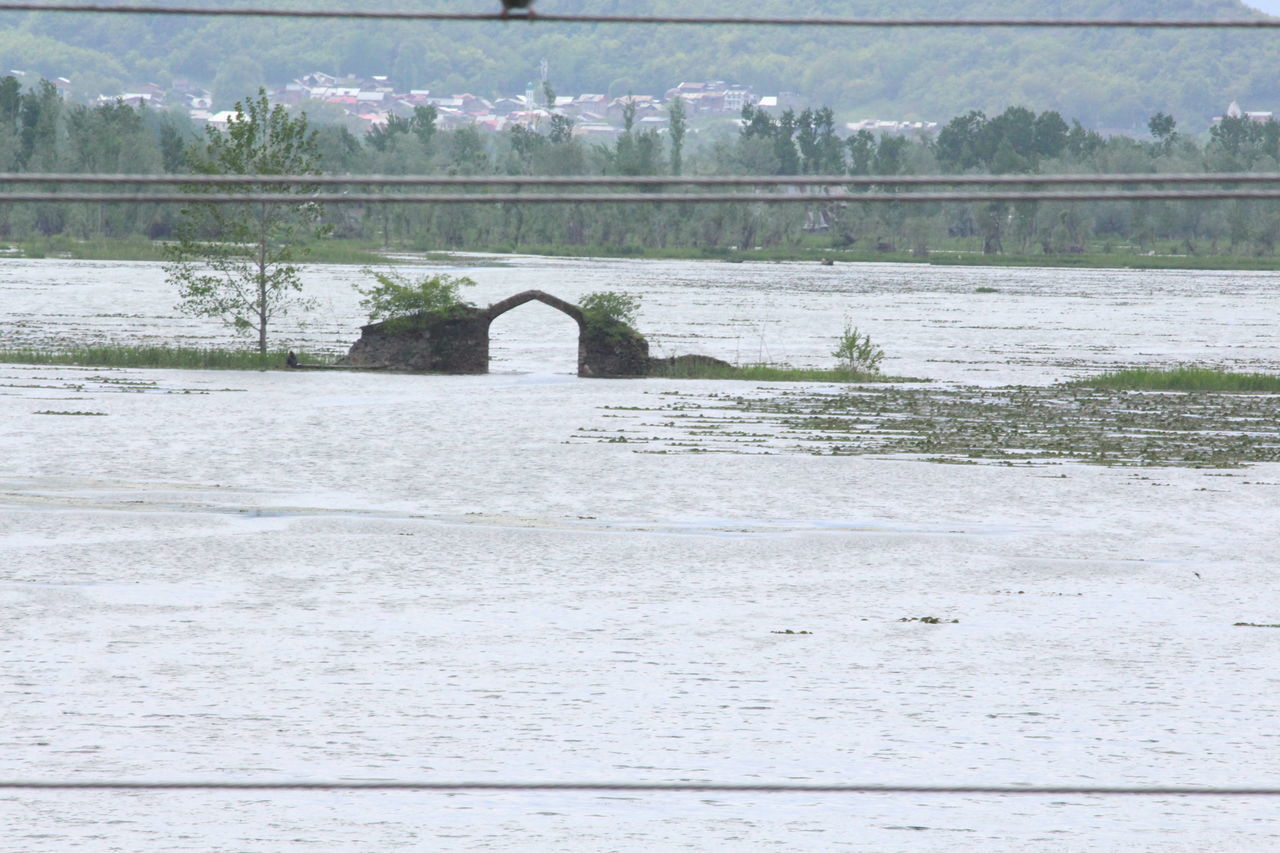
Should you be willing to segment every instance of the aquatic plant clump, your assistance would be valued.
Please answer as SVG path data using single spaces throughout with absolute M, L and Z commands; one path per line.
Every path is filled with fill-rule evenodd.
M 1119 391 L 1074 386 L 986 388 L 918 388 L 868 385 L 839 391 L 805 389 L 783 394 L 723 395 L 671 394 L 628 429 L 611 431 L 611 438 L 623 437 L 631 444 L 649 445 L 645 452 L 804 453 L 822 455 L 899 455 L 945 463 L 1043 464 L 1064 461 L 1114 466 L 1236 467 L 1251 463 L 1280 461 L 1280 395 Z

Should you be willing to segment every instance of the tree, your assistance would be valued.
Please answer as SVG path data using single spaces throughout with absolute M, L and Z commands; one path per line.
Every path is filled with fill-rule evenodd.
M 558 112 L 550 115 L 548 138 L 551 143 L 557 145 L 564 145 L 571 141 L 575 123 L 573 119 Z
M 779 161 L 778 174 L 783 175 L 795 175 L 800 173 L 800 161 L 795 142 L 795 133 L 798 128 L 797 118 L 793 110 L 788 109 L 780 116 L 774 138 L 774 147 Z
M 634 327 L 640 308 L 640 301 L 638 297 L 616 291 L 599 291 L 585 294 L 578 303 L 589 323 L 600 326 L 619 326 Z
M 429 151 L 437 129 L 438 112 L 436 106 L 415 106 L 413 116 L 410 122 L 410 129 L 418 138 L 424 148 Z
M 310 307 L 299 295 L 302 287 L 299 271 L 293 262 L 304 250 L 303 241 L 322 234 L 320 206 L 305 199 L 315 188 L 305 185 L 254 184 L 239 186 L 194 186 L 192 193 L 279 194 L 279 202 L 193 203 L 182 210 L 177 242 L 168 249 L 169 261 L 166 270 L 169 281 L 177 286 L 183 313 L 220 318 L 242 332 L 256 332 L 259 353 L 266 355 L 270 322 L 294 309 Z M 235 103 L 236 114 L 225 131 L 208 126 L 204 152 L 187 151 L 193 173 L 211 175 L 318 175 L 317 133 L 308 129 L 305 114 L 292 119 L 281 105 L 271 106 L 261 88 L 256 99 Z
M 476 285 L 472 279 L 441 274 L 423 276 L 416 280 L 410 280 L 392 270 L 382 272 L 366 267 L 361 271 L 378 281 L 377 287 L 355 289 L 364 297 L 360 304 L 366 310 L 371 321 L 403 318 L 421 314 L 443 317 L 453 316 L 475 307 L 461 298 L 461 287 Z
M 631 134 L 634 125 L 637 108 L 637 103 L 633 96 L 629 94 L 623 105 L 622 112 L 624 127 L 624 133 Z
M 678 176 L 682 173 L 682 156 L 684 140 L 687 130 L 687 119 L 684 101 L 682 97 L 676 96 L 669 105 L 669 132 L 672 150 L 671 159 L 671 173 Z
M 875 344 L 868 334 L 862 333 L 846 318 L 843 334 L 837 339 L 837 348 L 831 353 L 838 361 L 840 370 L 850 373 L 875 374 L 879 372 L 879 367 L 885 356 L 884 350 Z
M 1159 149 L 1167 154 L 1177 138 L 1176 127 L 1176 121 L 1173 116 L 1158 111 L 1148 120 L 1148 127 L 1151 134 L 1157 141 Z
M 936 142 L 936 152 L 938 161 L 948 171 L 959 172 L 978 167 L 985 159 L 980 147 L 988 122 L 984 112 L 973 110 L 962 116 L 953 117 L 939 132 Z
M 845 167 L 842 140 L 836 135 L 834 113 L 829 107 L 823 107 L 815 112 L 815 126 L 817 130 L 818 162 L 814 171 L 820 174 L 842 174 Z
M 876 139 L 872 133 L 864 129 L 858 131 L 846 139 L 845 143 L 850 151 L 850 173 L 856 175 L 871 175 L 876 149 Z
M 1053 158 L 1059 156 L 1066 145 L 1069 128 L 1062 116 L 1056 111 L 1047 111 L 1042 113 L 1035 119 L 1034 132 L 1036 155 L 1045 158 Z

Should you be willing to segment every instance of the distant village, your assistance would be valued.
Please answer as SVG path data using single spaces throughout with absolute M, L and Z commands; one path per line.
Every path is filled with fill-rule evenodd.
M 391 116 L 410 119 L 416 108 L 430 106 L 436 110 L 436 126 L 446 131 L 468 126 L 499 132 L 518 125 L 530 130 L 546 129 L 553 114 L 572 119 L 575 138 L 614 138 L 624 131 L 624 112 L 634 104 L 634 128 L 664 132 L 668 127 L 670 106 L 677 97 L 682 100 L 688 120 L 715 118 L 739 121 L 745 105 L 778 117 L 788 109 L 798 112 L 813 105 L 799 93 L 783 92 L 773 95 L 759 95 L 752 86 L 722 81 L 680 82 L 660 96 L 630 94 L 611 98 L 595 92 L 569 96 L 554 94 L 543 82 L 526 84 L 525 91 L 490 99 L 468 93 L 442 95 L 426 89 L 397 90 L 387 77 L 339 77 L 316 71 L 283 85 L 267 86 L 268 101 L 303 110 L 323 103 L 325 112 L 344 117 L 353 130 L 366 132 L 386 125 Z M 193 123 L 224 128 L 236 113 L 229 110 L 214 111 L 214 93 L 192 81 L 177 77 L 169 89 L 150 82 L 129 93 L 97 96 L 96 104 L 121 102 L 161 110 L 183 107 Z M 845 132 L 868 131 L 876 135 L 916 135 L 938 132 L 939 124 L 933 121 L 869 118 L 844 123 Z M 1221 116 L 1213 116 L 1209 126 L 1218 126 L 1226 117 L 1260 124 L 1276 120 L 1272 111 L 1246 111 L 1234 100 Z M 60 76 L 50 81 L 65 99 L 70 100 L 71 82 Z M 1110 131 L 1122 135 L 1142 132 L 1134 127 Z M 12 70 L 7 73 L 20 79 L 31 77 L 26 71 Z M 547 94 L 553 94 L 554 103 L 548 103 Z
M 635 129 L 664 131 L 669 123 L 669 107 L 678 96 L 690 121 L 711 117 L 738 119 L 746 105 L 776 116 L 789 109 L 798 112 L 811 105 L 800 94 L 784 92 L 773 95 L 759 95 L 752 86 L 722 81 L 680 82 L 660 96 L 638 94 L 610 98 L 603 94 L 554 95 L 554 103 L 546 102 L 550 89 L 541 82 L 528 84 L 524 91 L 489 99 L 468 93 L 442 94 L 424 89 L 397 90 L 387 77 L 339 77 L 316 71 L 283 85 L 267 87 L 268 100 L 295 109 L 320 104 L 344 116 L 354 128 L 365 132 L 386 125 L 390 116 L 409 119 L 418 107 L 432 107 L 436 110 L 438 128 L 449 130 L 471 125 L 497 132 L 519 125 L 534 131 L 547 126 L 553 114 L 573 120 L 573 135 L 582 138 L 615 137 L 623 132 L 625 110 L 633 104 Z M 183 107 L 194 123 L 224 128 L 235 112 L 214 110 L 214 93 L 193 82 L 177 78 L 169 89 L 151 82 L 124 94 L 98 96 L 97 103 L 122 103 L 162 110 Z M 870 118 L 845 124 L 847 132 L 866 130 L 874 133 L 911 135 L 937 131 L 938 123 Z M 67 99 L 72 84 L 65 77 L 51 81 Z M 8 72 L 20 78 L 27 76 L 23 71 Z

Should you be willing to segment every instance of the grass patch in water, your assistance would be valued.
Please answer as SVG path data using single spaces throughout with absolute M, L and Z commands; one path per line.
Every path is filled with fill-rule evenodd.
M 1116 371 L 1065 383 L 1072 386 L 1111 390 L 1152 391 L 1264 392 L 1280 393 L 1280 376 L 1267 374 L 1230 372 L 1208 368 L 1180 367 L 1171 369 L 1138 368 Z
M 797 368 L 784 365 L 773 365 L 761 364 L 737 366 L 703 362 L 677 362 L 673 364 L 669 363 L 657 364 L 649 371 L 651 377 L 687 379 L 738 380 L 772 382 L 876 383 L 907 382 L 921 382 L 925 380 L 908 377 L 887 376 L 876 373 L 857 372 L 838 369 L 810 368 Z
M 0 362 L 42 365 L 65 365 L 134 368 L 248 370 L 286 369 L 287 351 L 275 351 L 262 355 L 255 351 L 159 346 L 85 346 L 59 350 L 21 349 L 0 349 Z M 330 358 L 299 354 L 299 360 L 305 363 L 326 364 L 331 362 Z

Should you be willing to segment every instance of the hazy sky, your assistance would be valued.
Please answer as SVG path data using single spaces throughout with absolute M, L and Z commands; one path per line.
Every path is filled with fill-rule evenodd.
M 1242 0 L 1247 5 L 1272 15 L 1280 16 L 1280 0 Z

